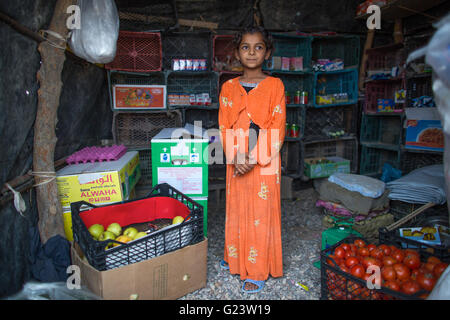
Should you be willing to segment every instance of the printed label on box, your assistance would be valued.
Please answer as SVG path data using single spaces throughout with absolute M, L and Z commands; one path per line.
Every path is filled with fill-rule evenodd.
M 167 183 L 182 192 L 186 194 L 202 194 L 203 192 L 202 188 L 203 174 L 202 167 L 189 167 L 189 171 L 182 167 L 158 167 L 158 179 L 157 184 Z
M 114 108 L 119 109 L 129 109 L 133 108 L 146 109 L 165 109 L 166 105 L 165 100 L 166 86 L 162 85 L 113 85 L 113 94 Z

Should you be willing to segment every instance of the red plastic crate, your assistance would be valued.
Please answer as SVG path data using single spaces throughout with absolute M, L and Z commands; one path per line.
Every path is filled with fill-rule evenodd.
M 160 33 L 138 32 L 120 31 L 117 43 L 117 50 L 115 60 L 105 66 L 106 69 L 111 69 L 124 71 L 143 72 L 161 71 L 162 67 L 162 45 Z
M 217 35 L 213 37 L 213 71 L 231 71 L 225 69 L 221 70 L 216 64 L 216 59 L 220 62 L 227 62 L 227 56 L 231 56 L 231 61 L 235 60 L 234 49 L 233 39 L 234 35 Z
M 380 47 L 373 48 L 366 50 L 367 56 L 367 71 L 384 70 L 389 70 L 395 67 L 399 66 L 404 63 L 405 59 L 404 52 L 402 44 L 394 44 Z
M 385 80 L 371 81 L 366 83 L 365 90 L 365 96 L 364 113 L 368 114 L 373 113 L 377 113 L 378 107 L 378 99 L 394 99 L 396 91 L 404 88 L 402 78 L 397 80 Z M 402 112 L 404 108 L 404 104 L 396 104 L 394 112 Z

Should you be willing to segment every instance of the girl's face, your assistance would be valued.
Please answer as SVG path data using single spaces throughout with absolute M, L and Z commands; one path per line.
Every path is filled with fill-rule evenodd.
M 241 63 L 244 68 L 250 69 L 254 69 L 261 68 L 264 62 L 264 60 L 269 58 L 271 52 L 267 48 L 261 33 L 257 32 L 253 34 L 247 33 L 242 36 L 241 42 L 236 53 L 236 57 Z

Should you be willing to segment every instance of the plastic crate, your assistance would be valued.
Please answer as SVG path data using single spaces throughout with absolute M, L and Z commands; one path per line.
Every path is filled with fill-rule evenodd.
M 148 112 L 144 113 L 132 112 L 116 112 L 113 116 L 113 124 L 112 128 L 113 134 L 113 138 L 116 144 L 121 144 L 131 148 L 149 148 L 151 139 L 163 129 L 169 127 L 180 127 L 182 124 L 182 113 L 177 110 L 172 110 L 167 112 Z
M 292 137 L 290 134 L 290 128 L 286 128 L 285 140 L 293 141 L 302 139 L 304 135 L 305 121 L 305 108 L 303 107 L 290 107 L 286 108 L 286 123 L 289 125 L 296 124 L 298 127 L 299 132 L 298 133 L 298 137 Z
M 396 149 L 402 143 L 403 121 L 403 117 L 398 115 L 388 116 L 379 115 L 363 114 L 361 124 L 360 141 L 361 143 L 378 145 L 386 147 L 390 146 Z
M 304 92 L 308 92 L 308 103 L 305 105 L 312 105 L 310 100 L 313 93 L 314 79 L 314 75 L 312 72 L 298 73 L 297 74 L 293 73 L 285 73 L 274 71 L 270 73 L 274 76 L 281 79 L 283 83 L 286 92 L 290 93 L 290 105 L 295 106 L 294 96 L 297 91 Z
M 218 109 L 209 109 L 186 108 L 182 109 L 184 122 L 183 125 L 188 124 L 186 123 L 194 124 L 194 122 L 201 122 L 200 124 L 202 128 L 207 130 L 210 129 L 217 129 L 217 131 L 219 127 L 218 122 Z
M 399 44 L 389 45 L 368 49 L 366 50 L 367 58 L 367 64 L 366 71 L 391 71 L 392 68 L 401 66 L 405 61 L 405 53 L 403 48 L 403 44 Z
M 413 240 L 409 238 L 405 238 L 401 237 L 399 232 L 399 228 L 389 231 L 385 228 L 379 228 L 379 243 L 392 244 L 399 247 L 405 249 L 410 248 L 418 251 L 423 257 L 427 258 L 430 256 L 434 256 L 438 258 L 443 262 L 450 263 L 450 247 L 442 245 L 434 245 L 428 244 Z
M 389 163 L 392 167 L 396 168 L 400 168 L 400 151 L 379 148 L 375 145 L 366 145 L 362 143 L 361 146 L 360 168 L 359 173 L 362 175 L 366 175 L 370 176 L 375 177 L 381 176 L 384 163 Z
M 118 109 L 114 108 L 113 92 L 112 90 L 114 85 L 166 85 L 166 78 L 163 72 L 142 73 L 119 71 L 111 70 L 107 70 L 108 86 L 109 90 L 110 104 L 113 111 Z
M 226 71 L 231 71 L 229 65 L 231 63 L 235 60 L 235 47 L 233 43 L 234 35 L 215 35 L 212 42 L 213 44 L 213 54 L 212 58 L 213 70 L 218 72 L 223 71 L 228 72 Z
M 207 70 L 211 70 L 212 51 L 211 36 L 211 32 L 167 32 L 162 34 L 163 54 L 163 70 L 172 70 L 172 59 L 206 59 L 207 63 Z
M 162 67 L 162 46 L 160 33 L 148 32 L 140 32 L 120 31 L 117 43 L 117 49 L 115 59 L 110 63 L 105 65 L 105 69 L 111 69 L 125 71 L 144 72 L 161 71 Z
M 280 152 L 282 172 L 282 174 L 293 175 L 298 175 L 302 173 L 301 170 L 303 167 L 303 159 L 301 156 L 301 143 L 294 141 L 285 141 Z
M 399 220 L 421 207 L 424 204 L 417 204 L 405 202 L 397 200 L 390 200 L 390 212 L 393 214 L 395 222 Z M 436 205 L 426 210 L 419 215 L 409 220 L 409 222 L 405 226 L 409 227 L 413 226 L 424 217 L 431 216 L 447 216 L 448 210 L 447 204 L 442 205 Z
M 221 89 L 223 84 L 227 81 L 233 79 L 242 75 L 242 73 L 234 72 L 221 72 L 218 76 L 218 88 L 219 88 L 218 92 L 220 96 Z
M 350 105 L 348 106 L 342 106 L 331 108 L 305 108 L 305 118 L 304 139 L 307 141 L 314 141 L 328 139 L 326 132 L 327 128 L 333 130 L 337 130 L 341 129 L 344 130 L 346 136 L 356 135 L 357 125 L 357 116 L 358 112 L 357 105 Z
M 443 164 L 443 153 L 420 152 L 412 152 L 404 150 L 401 155 L 401 165 L 400 169 L 402 170 L 403 175 L 405 175 L 416 169 L 431 165 L 438 164 Z
M 398 79 L 396 80 L 389 80 L 371 81 L 366 83 L 365 90 L 365 96 L 364 113 L 378 113 L 378 99 L 395 99 L 395 92 L 405 87 L 403 79 Z M 405 106 L 403 102 L 399 104 L 395 104 L 393 112 L 403 112 Z
M 420 76 L 414 76 L 407 79 L 406 83 L 406 87 L 407 107 L 413 107 L 413 99 L 419 98 L 425 96 L 433 97 L 434 95 L 432 88 L 432 74 L 427 74 Z
M 137 183 L 141 186 L 151 186 L 152 184 L 152 168 L 151 149 L 149 148 L 142 148 L 140 149 L 135 149 L 135 151 L 138 151 L 139 157 L 139 161 L 141 173 L 141 177 Z
M 108 270 L 153 258 L 189 245 L 200 242 L 204 239 L 203 230 L 203 207 L 176 189 L 167 184 L 162 184 L 154 186 L 147 196 L 140 199 L 124 201 L 120 203 L 103 206 L 95 206 L 84 201 L 71 203 L 71 210 L 73 225 L 74 241 L 78 243 L 91 266 L 101 271 Z M 157 219 L 171 219 L 179 215 L 186 219 L 182 223 L 158 230 L 142 238 L 123 244 L 114 240 L 98 241 L 93 239 L 88 230 L 89 226 L 96 223 L 102 224 L 106 228 L 110 223 L 117 222 L 124 228 L 129 225 L 151 222 Z M 120 245 L 106 250 L 108 245 L 118 244 Z
M 332 157 L 340 157 L 345 159 L 350 160 L 350 173 L 357 173 L 358 163 L 358 141 L 356 137 L 344 137 L 344 138 L 321 140 L 323 141 L 302 141 L 302 151 L 303 159 L 313 158 Z M 302 168 L 303 173 L 304 168 Z
M 422 290 L 413 295 L 409 295 L 383 287 L 382 285 L 380 289 L 368 289 L 367 282 L 348 273 L 343 271 L 337 266 L 336 262 L 333 258 L 329 257 L 337 247 L 344 243 L 352 243 L 357 239 L 361 239 L 367 243 L 370 243 L 365 239 L 360 237 L 350 236 L 338 242 L 332 246 L 321 251 L 321 257 L 320 261 L 321 267 L 321 300 L 423 300 L 419 297 L 427 291 Z
M 218 89 L 218 77 L 217 73 L 213 72 L 168 72 L 167 77 L 167 93 L 170 94 L 195 94 L 208 93 L 211 99 L 211 105 L 207 108 L 218 108 L 218 98 L 219 94 Z
M 356 104 L 358 99 L 358 69 L 345 69 L 340 71 L 322 72 L 314 72 L 314 89 L 313 94 L 310 98 L 314 107 L 328 107 L 342 105 Z M 347 101 L 343 102 L 326 104 L 318 104 L 316 98 L 319 95 L 323 96 L 337 94 L 341 93 L 346 93 L 348 98 Z
M 309 71 L 311 68 L 311 64 L 312 50 L 311 46 L 312 38 L 307 36 L 300 36 L 284 34 L 277 33 L 273 33 L 272 35 L 274 47 L 272 54 L 272 56 L 283 57 L 303 57 L 303 71 Z M 265 64 L 264 68 L 265 70 L 267 66 Z
M 337 59 L 343 59 L 345 67 L 359 67 L 361 51 L 360 49 L 361 45 L 359 36 L 341 35 L 336 35 L 334 36 L 325 36 L 313 37 L 312 42 L 312 60 L 315 61 L 318 59 L 328 59 L 332 60 Z

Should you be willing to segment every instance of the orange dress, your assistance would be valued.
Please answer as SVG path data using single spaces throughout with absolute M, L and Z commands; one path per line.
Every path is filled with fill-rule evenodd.
M 221 139 L 227 162 L 226 179 L 226 214 L 224 260 L 229 264 L 230 274 L 240 274 L 240 279 L 266 280 L 270 274 L 273 278 L 283 276 L 282 259 L 281 228 L 281 200 L 280 193 L 281 171 L 280 151 L 285 137 L 286 113 L 284 86 L 280 79 L 269 76 L 263 80 L 253 89 L 248 94 L 239 82 L 239 77 L 229 80 L 223 84 L 220 96 L 219 123 L 221 135 Z M 258 161 L 251 171 L 241 176 L 234 176 L 234 167 L 231 163 L 237 151 L 244 154 L 248 147 L 250 120 L 260 127 L 259 135 L 256 146 L 251 152 L 251 156 Z

